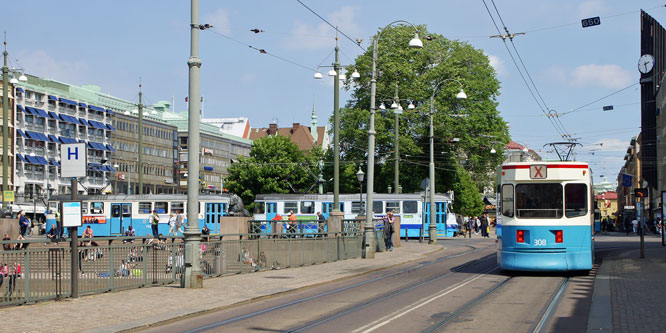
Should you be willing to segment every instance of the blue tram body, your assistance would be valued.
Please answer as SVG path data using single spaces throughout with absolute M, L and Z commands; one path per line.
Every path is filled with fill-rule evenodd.
M 123 235 L 130 225 L 135 231 L 135 236 L 146 236 L 152 233 L 150 220 L 153 210 L 156 210 L 160 219 L 158 226 L 159 234 L 167 235 L 170 228 L 168 222 L 170 214 L 184 213 L 184 223 L 187 223 L 187 196 L 178 194 L 160 194 L 156 195 L 88 195 L 78 196 L 82 204 L 82 227 L 77 228 L 80 237 L 86 227 L 90 226 L 93 231 L 94 236 L 118 236 Z M 228 195 L 199 195 L 199 214 L 198 223 L 200 231 L 206 224 L 212 233 L 217 233 L 220 229 L 220 217 L 226 216 L 230 199 Z M 56 222 L 55 211 L 59 210 L 59 202 L 63 200 L 70 200 L 69 196 L 55 196 L 49 202 L 49 212 L 46 219 L 46 226 L 48 231 Z M 65 230 L 66 235 L 69 230 Z
M 498 171 L 498 191 L 499 195 L 498 210 L 498 241 L 497 262 L 502 269 L 512 271 L 568 271 L 591 270 L 594 259 L 594 234 L 593 229 L 594 207 L 590 169 L 586 163 L 576 162 L 521 162 L 502 165 Z

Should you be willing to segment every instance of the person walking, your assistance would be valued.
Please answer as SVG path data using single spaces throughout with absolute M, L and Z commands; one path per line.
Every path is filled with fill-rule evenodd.
M 170 228 L 168 233 L 167 236 L 171 236 L 173 233 L 173 236 L 176 236 L 176 231 L 177 233 L 176 226 L 176 222 L 177 218 L 176 217 L 172 212 L 169 217 L 168 223 Z
M 158 229 L 159 219 L 160 219 L 158 214 L 156 210 L 153 210 L 153 214 L 151 216 L 151 223 L 152 235 L 156 237 L 159 235 Z
M 323 233 L 325 232 L 326 226 L 326 218 L 321 212 L 317 212 L 318 220 L 318 237 L 323 237 Z
M 387 251 L 392 251 L 393 249 L 393 243 L 392 239 L 394 231 L 394 220 L 393 211 L 389 211 L 383 220 L 384 224 L 384 236 L 385 246 Z
M 633 233 L 635 235 L 637 234 L 638 230 L 638 220 L 634 217 L 631 222 Z
M 488 231 L 489 222 L 488 220 L 487 213 L 483 213 L 479 220 L 480 220 L 480 224 L 482 237 L 487 238 L 489 238 Z
M 31 224 L 30 219 L 25 216 L 25 214 L 24 210 L 20 210 L 17 216 L 17 217 L 19 221 L 20 233 L 20 235 L 22 235 L 25 237 L 29 236 L 28 235 L 28 228 L 29 228 Z
M 291 237 L 295 237 L 295 235 L 297 228 L 297 219 L 294 213 L 290 210 L 288 217 L 288 232 L 292 234 Z

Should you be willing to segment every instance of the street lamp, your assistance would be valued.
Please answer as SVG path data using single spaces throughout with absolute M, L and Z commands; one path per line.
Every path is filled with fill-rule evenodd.
M 434 140 L 433 117 L 435 109 L 434 108 L 434 98 L 438 88 L 445 82 L 450 81 L 456 81 L 460 86 L 461 90 L 455 97 L 459 99 L 466 99 L 467 96 L 463 90 L 463 85 L 458 80 L 452 79 L 445 79 L 440 81 L 434 86 L 430 101 L 430 126 L 429 130 L 430 152 L 429 172 L 430 184 L 430 208 L 428 232 L 429 234 L 429 244 L 437 244 L 436 228 L 435 189 L 435 179 L 434 156 Z M 457 142 L 456 137 L 453 142 Z
M 142 92 L 142 85 L 140 82 L 139 87 L 139 93 L 138 116 L 138 194 L 141 195 L 143 194 L 143 170 L 142 166 L 143 162 L 143 115 Z
M 375 252 L 374 229 L 372 208 L 374 185 L 374 168 L 375 138 L 376 133 L 374 121 L 375 113 L 376 78 L 377 74 L 376 67 L 378 51 L 378 41 L 381 34 L 386 28 L 396 23 L 406 23 L 413 27 L 416 32 L 415 36 L 409 43 L 409 47 L 419 49 L 424 46 L 418 35 L 418 29 L 411 23 L 403 20 L 399 20 L 390 23 L 380 30 L 373 39 L 372 70 L 370 104 L 370 114 L 368 136 L 368 156 L 367 173 L 368 179 L 366 187 L 367 192 L 366 199 L 366 222 L 364 228 L 364 245 L 363 258 L 369 259 L 374 258 Z
M 118 173 L 119 167 L 118 163 L 113 165 L 115 172 L 116 170 L 116 175 L 114 181 L 114 185 L 113 192 L 114 194 L 118 194 L 118 188 L 117 190 L 118 182 L 118 177 L 119 171 Z
M 360 166 L 359 165 L 359 169 L 357 173 L 356 172 L 357 179 L 359 183 L 359 193 L 360 197 L 359 204 L 359 215 L 361 215 L 363 210 L 362 190 L 362 181 L 363 183 L 365 173 L 362 171 Z

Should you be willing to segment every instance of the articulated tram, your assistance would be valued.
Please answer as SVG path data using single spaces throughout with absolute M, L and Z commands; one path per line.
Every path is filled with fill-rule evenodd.
M 498 168 L 498 185 L 499 201 L 497 207 L 498 223 L 497 227 L 498 243 L 497 261 L 500 267 L 505 270 L 528 271 L 565 271 L 588 270 L 592 268 L 594 252 L 594 236 L 593 232 L 594 214 L 594 198 L 592 192 L 592 175 L 588 164 L 581 162 L 560 161 L 556 162 L 521 162 L 504 164 Z
M 333 207 L 333 194 L 258 194 L 255 199 L 254 206 L 254 220 L 273 220 L 278 214 L 286 220 L 288 212 L 293 211 L 298 220 L 317 220 L 316 212 L 321 212 L 327 219 Z M 430 208 L 429 199 L 418 193 L 389 194 L 375 193 L 372 205 L 375 219 L 383 218 L 388 211 L 393 211 L 395 216 L 399 216 L 401 227 L 400 233 L 401 237 L 417 237 L 421 234 L 427 236 Z M 447 194 L 435 194 L 435 217 L 438 237 L 451 237 L 457 230 L 455 215 L 451 212 L 452 198 Z M 354 219 L 365 214 L 365 200 L 361 201 L 359 194 L 339 194 L 339 209 L 344 215 L 344 219 Z
M 151 233 L 150 218 L 154 209 L 160 217 L 158 228 L 160 234 L 167 235 L 169 229 L 168 220 L 171 213 L 176 214 L 183 213 L 187 223 L 187 194 L 158 194 L 156 195 L 82 195 L 78 197 L 82 204 L 82 228 L 78 228 L 79 237 L 87 226 L 91 226 L 95 236 L 113 236 L 122 235 L 131 225 L 137 236 L 145 236 Z M 220 217 L 227 214 L 230 199 L 230 195 L 209 195 L 199 194 L 199 225 L 201 229 L 205 223 L 213 234 L 219 231 L 219 225 Z M 51 198 L 48 204 L 51 213 L 47 215 L 47 231 L 56 222 L 54 213 L 59 209 L 59 201 L 70 201 L 70 195 L 59 195 Z

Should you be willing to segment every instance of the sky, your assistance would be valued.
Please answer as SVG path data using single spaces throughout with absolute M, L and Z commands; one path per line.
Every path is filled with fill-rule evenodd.
M 427 25 L 428 31 L 466 42 L 487 54 L 501 84 L 498 110 L 509 124 L 511 138 L 549 159 L 558 157 L 544 144 L 563 140 L 544 112 L 558 113 L 565 131 L 582 144 L 575 155 L 576 160 L 590 162 L 597 182 L 604 180 L 615 181 L 630 139 L 640 132 L 640 97 L 637 64 L 640 53 L 640 9 L 644 9 L 661 23 L 666 25 L 666 9 L 663 2 L 614 0 L 541 0 L 537 1 L 499 0 L 485 2 L 503 33 L 502 23 L 513 33 L 525 33 L 514 38 L 516 64 L 525 64 L 524 81 L 501 39 L 488 37 L 498 33 L 482 0 L 342 1 L 289 0 L 211 1 L 201 0 L 200 5 L 200 23 L 211 23 L 215 28 L 200 32 L 201 84 L 205 117 L 248 117 L 252 127 L 266 127 L 275 119 L 283 128 L 295 123 L 310 125 L 313 104 L 321 126 L 333 113 L 333 84 L 323 67 L 324 80 L 314 80 L 313 75 L 318 65 L 331 66 L 335 41 L 335 30 L 306 8 L 303 3 L 352 39 L 361 39 L 362 48 L 369 48 L 372 34 L 397 19 Z M 190 1 L 96 1 L 72 0 L 64 2 L 45 0 L 5 1 L 0 29 L 6 32 L 11 66 L 23 68 L 29 74 L 75 85 L 94 84 L 100 86 L 103 92 L 138 103 L 138 85 L 142 80 L 145 104 L 174 100 L 177 113 L 186 109 L 185 97 L 188 91 L 188 58 L 190 54 Z M 364 50 L 341 36 L 341 65 L 349 65 Z M 601 25 L 582 28 L 581 19 L 600 16 Z M 534 81 L 536 99 L 529 91 L 525 81 Z M 350 97 L 349 91 L 341 91 L 341 106 Z M 613 111 L 602 111 L 608 105 L 613 105 Z M 505 44 L 514 51 L 508 39 Z M 256 34 L 251 29 L 264 30 Z M 263 48 L 268 54 L 256 51 Z

